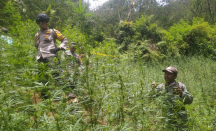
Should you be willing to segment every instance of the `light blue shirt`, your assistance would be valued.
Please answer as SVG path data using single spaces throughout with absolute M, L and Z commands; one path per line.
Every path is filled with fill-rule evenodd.
M 8 43 L 10 45 L 12 45 L 13 41 L 11 37 L 3 35 L 1 35 L 1 39 L 2 39 Z M 2 46 L 2 50 L 5 50 L 4 46 L 3 48 Z

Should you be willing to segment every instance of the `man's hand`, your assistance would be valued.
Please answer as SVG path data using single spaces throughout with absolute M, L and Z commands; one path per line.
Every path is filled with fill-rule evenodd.
M 62 49 L 58 48 L 53 48 L 55 49 L 50 49 L 50 52 L 54 54 L 55 54 Z
M 64 51 L 66 50 L 62 47 L 58 47 L 61 49 L 59 50 L 64 50 Z
M 181 87 L 178 87 L 177 91 L 180 96 L 182 96 L 182 94 L 183 92 Z
M 182 92 L 182 88 L 178 87 L 179 88 L 173 88 L 173 93 L 174 95 L 178 95 L 182 96 L 183 90 Z
M 151 87 L 152 85 L 152 89 L 155 89 L 156 87 L 156 82 L 152 82 Z

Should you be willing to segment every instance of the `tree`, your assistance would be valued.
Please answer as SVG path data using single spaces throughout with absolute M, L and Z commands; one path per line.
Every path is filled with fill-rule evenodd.
M 3 26 L 8 27 L 13 26 L 14 22 L 20 19 L 20 15 L 19 11 L 17 7 L 17 4 L 13 1 L 3 0 L 1 1 L 0 2 L 0 25 Z

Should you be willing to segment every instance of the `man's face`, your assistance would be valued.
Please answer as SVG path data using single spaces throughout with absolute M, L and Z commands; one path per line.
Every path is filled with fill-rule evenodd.
M 76 49 L 74 45 L 70 45 L 70 50 L 71 52 L 75 52 Z
M 46 22 L 39 22 L 38 25 L 43 29 L 48 29 L 48 23 Z
M 170 83 L 174 82 L 177 76 L 178 75 L 176 75 L 173 73 L 171 73 L 167 71 L 165 71 L 164 74 L 164 78 L 166 82 L 166 83 Z

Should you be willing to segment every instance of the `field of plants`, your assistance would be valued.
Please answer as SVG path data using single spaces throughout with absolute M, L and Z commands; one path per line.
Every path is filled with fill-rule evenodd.
M 179 71 L 177 80 L 185 84 L 187 88 L 194 98 L 193 104 L 185 106 L 188 112 L 189 123 L 188 123 L 190 130 L 197 131 L 201 130 L 206 131 L 211 131 L 216 130 L 215 125 L 216 107 L 214 101 L 216 96 L 215 91 L 216 70 L 215 66 L 216 62 L 210 59 L 199 56 L 191 56 L 186 57 L 182 56 L 169 58 L 163 61 L 151 63 L 138 58 L 134 59 L 133 52 L 124 54 L 120 54 L 115 44 L 112 40 L 108 40 L 94 48 L 90 47 L 87 42 L 88 38 L 79 33 L 75 28 L 66 30 L 64 33 L 69 40 L 77 42 L 84 48 L 85 52 L 90 57 L 83 59 L 83 64 L 84 68 L 81 72 L 77 86 L 73 91 L 77 96 L 78 102 L 67 101 L 67 93 L 64 89 L 66 85 L 56 86 L 53 79 L 46 83 L 40 83 L 38 80 L 38 66 L 44 66 L 38 64 L 35 59 L 36 50 L 34 48 L 34 44 L 33 37 L 38 27 L 30 22 L 20 25 L 20 35 L 14 38 L 13 46 L 5 44 L 5 48 L 0 50 L 0 106 L 0 130 L 5 131 L 9 131 L 44 130 L 48 131 L 53 130 L 59 131 L 104 130 L 113 130 L 132 131 L 136 130 L 153 131 L 166 131 L 166 122 L 163 117 L 161 109 L 162 103 L 161 98 L 151 99 L 149 94 L 151 90 L 151 83 L 155 80 L 158 84 L 164 82 L 163 75 L 161 70 L 169 66 L 175 66 Z M 40 97 L 40 93 L 43 88 L 48 88 L 50 98 L 44 100 Z M 60 79 L 66 79 L 62 75 Z
M 192 131 L 216 131 L 216 32 L 216 0 L 161 0 L 117 0 L 108 0 L 103 5 L 90 9 L 91 0 L 0 0 L 0 47 L 0 131 L 168 131 L 167 126 L 168 119 L 164 115 L 164 110 L 163 97 L 154 97 L 151 85 L 154 80 L 158 84 L 165 82 L 162 70 L 169 66 L 175 66 L 179 71 L 177 81 L 181 82 L 186 85 L 187 89 L 193 97 L 193 103 L 185 106 L 188 116 L 188 128 Z M 36 61 L 35 57 L 37 52 L 34 46 L 34 39 L 35 35 L 40 29 L 36 22 L 36 16 L 40 13 L 46 13 L 49 18 L 49 28 L 58 30 L 67 38 L 69 43 L 76 42 L 78 47 L 75 53 L 82 53 L 84 57 L 82 59 L 83 64 L 76 78 L 76 87 L 72 90 L 68 87 L 70 80 L 74 80 L 73 74 L 69 77 L 66 75 L 68 71 L 74 72 L 65 65 L 66 63 L 61 58 L 63 51 L 58 51 L 58 56 L 61 64 L 57 65 L 60 72 L 59 81 L 55 81 L 52 75 L 52 70 L 46 70 L 46 65 Z M 43 99 L 40 93 L 47 89 L 48 99 Z M 76 95 L 76 99 L 68 99 L 68 92 L 72 92 Z M 9 36 L 13 41 L 12 46 L 3 39 Z M 61 43 L 57 41 L 57 47 Z M 4 29 L 7 28 L 8 32 Z

